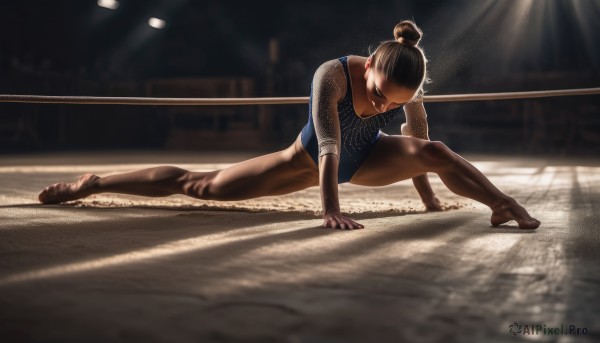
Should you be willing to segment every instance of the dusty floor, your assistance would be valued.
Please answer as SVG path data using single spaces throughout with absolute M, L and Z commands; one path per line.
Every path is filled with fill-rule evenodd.
M 431 175 L 432 185 L 449 211 L 425 214 L 410 180 L 377 189 L 345 184 L 340 186 L 341 209 L 366 226 L 366 230 L 346 231 L 321 229 L 319 188 L 315 187 L 286 196 L 225 203 L 204 202 L 181 196 L 146 198 L 106 193 L 69 204 L 43 206 L 37 203 L 36 194 L 47 184 L 74 179 L 85 171 L 103 175 L 164 164 L 199 170 L 220 168 L 256 155 L 125 152 L 114 154 L 3 155 L 0 159 L 0 342 L 351 342 L 506 342 L 525 341 L 558 342 L 590 342 L 600 340 L 600 160 L 558 160 L 488 156 L 468 156 L 498 187 L 521 202 L 543 224 L 536 231 L 520 231 L 514 222 L 499 228 L 490 228 L 488 208 L 450 193 L 435 175 Z M 579 329 L 579 335 L 547 333 L 548 329 L 563 326 L 563 332 Z M 514 331 L 522 331 L 513 336 L 508 329 L 515 322 Z M 532 324 L 547 331 L 532 332 Z

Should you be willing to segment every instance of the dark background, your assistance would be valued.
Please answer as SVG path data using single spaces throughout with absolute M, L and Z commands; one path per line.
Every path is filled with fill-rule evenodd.
M 599 87 L 600 1 L 589 0 L 379 1 L 286 1 L 276 2 L 168 0 L 160 1 L 120 1 L 117 10 L 101 9 L 94 0 L 62 1 L 22 0 L 5 3 L 0 13 L 0 92 L 4 94 L 201 97 L 270 96 L 308 96 L 313 72 L 324 61 L 350 54 L 366 56 L 383 40 L 391 39 L 393 26 L 402 19 L 414 19 L 425 33 L 421 43 L 429 59 L 431 84 L 426 87 L 429 94 L 536 90 L 589 87 Z M 198 107 L 42 105 L 0 103 L 0 141 L 3 152 L 99 149 L 249 149 L 270 150 L 290 145 L 307 120 L 307 105 Z M 459 152 L 484 152 L 561 155 L 570 154 L 587 155 L 600 153 L 600 99 L 597 95 L 546 99 L 427 104 L 431 139 L 441 140 Z M 158 30 L 146 25 L 150 16 L 166 20 L 165 29 Z M 392 135 L 400 132 L 401 117 L 384 130 Z M 276 46 L 276 53 L 270 54 L 270 46 Z

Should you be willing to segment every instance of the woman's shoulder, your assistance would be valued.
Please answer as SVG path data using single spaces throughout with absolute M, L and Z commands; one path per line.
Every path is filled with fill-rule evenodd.
M 341 71 L 343 74 L 343 66 L 341 60 L 343 58 L 336 58 L 324 62 L 320 64 L 315 73 L 315 74 L 320 73 L 338 73 Z
M 336 59 L 329 60 L 322 63 L 317 69 L 314 74 L 313 79 L 313 85 L 319 84 L 322 85 L 337 86 L 343 95 L 346 93 L 346 75 L 342 63 L 337 57 Z
M 343 56 L 328 60 L 322 63 L 317 69 L 323 68 L 325 70 L 337 70 L 338 72 L 343 71 L 343 63 L 350 64 L 351 62 L 355 63 L 364 63 L 367 59 L 367 57 L 355 55 L 347 55 Z

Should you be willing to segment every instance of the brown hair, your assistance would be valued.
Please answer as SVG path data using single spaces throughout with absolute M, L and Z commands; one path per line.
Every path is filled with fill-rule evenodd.
M 394 26 L 394 40 L 385 41 L 380 44 L 372 55 L 372 60 L 371 64 L 387 78 L 399 85 L 422 91 L 423 84 L 427 81 L 427 60 L 422 49 L 418 44 L 423 34 L 414 22 L 409 20 L 405 20 Z

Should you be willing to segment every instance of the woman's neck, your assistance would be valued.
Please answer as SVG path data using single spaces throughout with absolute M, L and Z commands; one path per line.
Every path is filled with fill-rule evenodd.
M 351 55 L 348 58 L 349 73 L 351 78 L 352 92 L 353 104 L 357 114 L 362 117 L 367 117 L 378 114 L 375 108 L 370 104 L 366 95 L 366 85 L 365 74 L 366 72 L 365 65 L 367 57 Z

